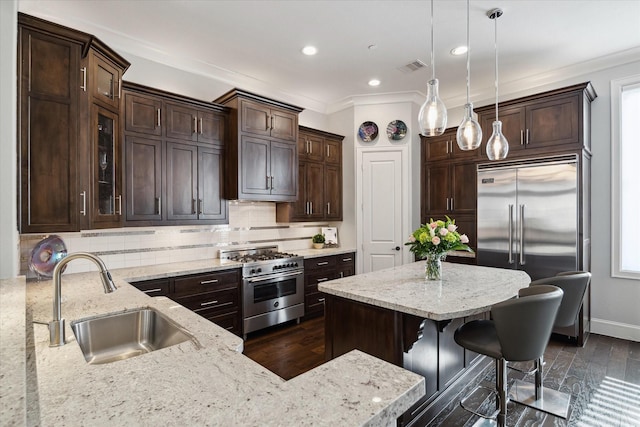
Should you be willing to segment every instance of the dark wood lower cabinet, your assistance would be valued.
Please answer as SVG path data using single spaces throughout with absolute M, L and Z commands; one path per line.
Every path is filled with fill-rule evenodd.
M 240 269 L 232 269 L 205 273 L 150 280 L 130 283 L 135 287 L 151 296 L 166 296 L 171 299 L 205 318 L 237 335 L 242 337 L 242 329 L 240 297 Z
M 305 259 L 304 263 L 305 271 L 305 318 L 313 317 L 324 314 L 325 294 L 318 291 L 318 284 L 324 282 L 331 280 L 354 275 L 355 273 L 355 253 L 342 254 L 318 257 Z
M 466 350 L 456 344 L 453 338 L 455 330 L 465 322 L 475 318 L 484 318 L 484 314 L 472 317 L 438 321 L 425 319 L 391 310 L 333 296 L 326 294 L 325 319 L 325 359 L 329 360 L 356 349 L 425 376 L 426 395 L 398 420 L 399 426 L 420 425 L 427 425 L 454 397 L 470 379 L 478 375 L 491 361 Z

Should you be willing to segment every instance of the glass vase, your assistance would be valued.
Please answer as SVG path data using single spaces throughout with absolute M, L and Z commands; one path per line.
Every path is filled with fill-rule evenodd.
M 437 281 L 441 280 L 442 276 L 442 262 L 445 258 L 445 254 L 428 254 L 426 258 L 425 273 L 426 280 L 433 281 Z

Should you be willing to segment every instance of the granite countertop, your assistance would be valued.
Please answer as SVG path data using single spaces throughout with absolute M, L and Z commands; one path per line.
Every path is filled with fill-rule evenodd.
M 165 297 L 148 297 L 127 282 L 238 267 L 238 263 L 216 260 L 124 269 L 111 271 L 119 290 L 105 295 L 98 275 L 93 272 L 62 276 L 62 314 L 66 321 L 66 346 L 52 348 L 48 346 L 49 335 L 46 324 L 52 317 L 52 281 L 25 283 L 24 278 L 0 281 L 0 307 L 2 327 L 1 419 L 9 424 L 68 425 L 259 425 L 263 426 L 302 425 L 381 426 L 391 424 L 425 393 L 424 378 L 359 351 L 352 351 L 288 381 L 282 379 L 242 354 L 243 343 L 241 339 Z M 189 341 L 137 357 L 102 365 L 87 365 L 70 327 L 70 321 L 101 314 L 128 310 L 140 307 L 154 307 L 188 330 L 200 341 L 201 349 Z
M 443 262 L 442 281 L 425 281 L 425 260 L 401 266 L 334 280 L 317 284 L 321 292 L 437 321 L 458 318 L 488 311 L 492 305 L 516 296 L 519 289 L 527 287 L 532 279 L 523 271 L 502 269 Z
M 295 251 L 297 255 L 303 256 L 305 258 L 314 258 L 324 256 L 338 255 L 343 254 L 350 253 L 354 253 L 357 251 L 353 248 L 344 247 L 346 248 L 339 247 L 335 247 L 333 248 L 313 249 L 297 250 Z

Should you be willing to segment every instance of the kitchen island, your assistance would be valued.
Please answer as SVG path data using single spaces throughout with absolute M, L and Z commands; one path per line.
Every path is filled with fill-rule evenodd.
M 426 425 L 469 381 L 482 372 L 490 361 L 457 345 L 453 338 L 454 331 L 466 321 L 487 317 L 492 305 L 516 296 L 519 289 L 529 286 L 530 277 L 522 271 L 448 263 L 443 263 L 443 279 L 439 281 L 426 281 L 424 277 L 425 261 L 344 278 L 320 284 L 318 289 L 326 294 L 325 341 L 325 356 L 330 360 L 357 349 L 425 376 L 427 394 L 402 417 L 400 425 Z
M 111 272 L 118 289 L 105 295 L 97 272 L 64 275 L 62 282 L 62 316 L 67 319 L 67 337 L 65 346 L 50 348 L 47 322 L 51 321 L 53 289 L 51 280 L 25 283 L 24 278 L 0 281 L 0 311 L 2 318 L 1 414 L 2 425 L 234 425 L 259 426 L 304 425 L 384 426 L 395 423 L 395 419 L 424 395 L 424 379 L 420 376 L 359 351 L 353 351 L 287 381 L 267 370 L 242 354 L 243 340 L 166 297 L 149 297 L 127 282 L 172 276 L 179 272 L 183 274 L 239 268 L 239 263 L 209 260 L 116 270 Z M 192 333 L 199 343 L 188 341 L 136 357 L 99 365 L 87 364 L 70 327 L 71 321 L 98 315 L 135 309 L 140 307 L 153 307 Z

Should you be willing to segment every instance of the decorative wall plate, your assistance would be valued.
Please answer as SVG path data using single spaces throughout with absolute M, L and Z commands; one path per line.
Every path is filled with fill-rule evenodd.
M 377 138 L 378 134 L 378 127 L 374 122 L 370 121 L 364 121 L 360 126 L 358 131 L 358 135 L 360 139 L 364 142 L 372 142 Z
M 58 235 L 51 235 L 46 237 L 35 245 L 31 253 L 29 264 L 30 269 L 41 276 L 48 277 L 52 277 L 55 266 L 62 259 L 67 256 L 67 249 L 63 240 Z
M 395 141 L 402 140 L 405 136 L 407 132 L 407 126 L 403 121 L 399 120 L 394 120 L 389 123 L 387 127 L 387 135 L 390 140 Z

